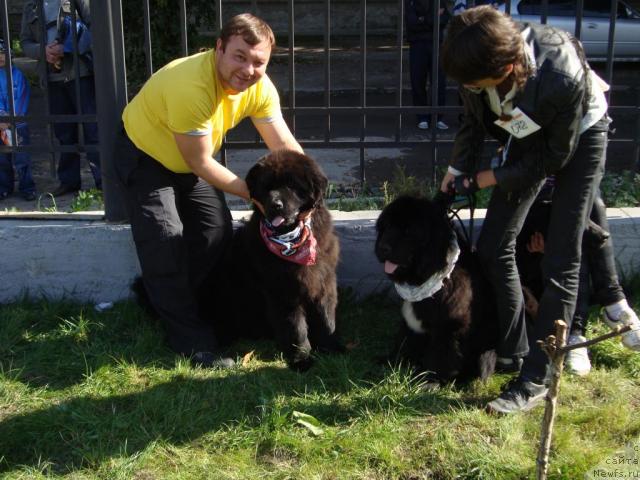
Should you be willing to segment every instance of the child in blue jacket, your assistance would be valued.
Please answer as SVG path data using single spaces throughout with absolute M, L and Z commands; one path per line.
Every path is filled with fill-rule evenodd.
M 25 152 L 16 152 L 12 153 L 0 153 L 0 201 L 8 198 L 14 189 L 14 166 L 18 177 L 18 189 L 22 197 L 26 200 L 34 200 L 36 196 L 35 185 L 32 175 L 30 154 Z M 28 81 L 17 67 L 13 64 L 12 69 L 15 114 L 21 116 L 26 115 L 30 97 L 30 89 Z M 28 145 L 30 140 L 28 126 L 25 122 L 16 122 L 15 134 L 17 135 L 17 143 L 10 129 L 10 125 L 0 117 L 0 138 L 5 145 Z M 0 38 L 0 116 L 9 115 L 10 105 L 8 82 L 5 66 L 7 50 L 4 41 Z

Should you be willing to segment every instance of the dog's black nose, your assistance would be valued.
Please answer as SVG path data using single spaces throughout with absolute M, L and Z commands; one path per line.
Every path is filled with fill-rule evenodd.
M 392 252 L 392 248 L 389 244 L 379 243 L 377 247 L 378 255 L 383 258 L 386 259 L 390 256 Z
M 273 206 L 275 210 L 280 211 L 282 211 L 284 207 L 282 200 L 278 199 L 274 199 L 272 203 Z

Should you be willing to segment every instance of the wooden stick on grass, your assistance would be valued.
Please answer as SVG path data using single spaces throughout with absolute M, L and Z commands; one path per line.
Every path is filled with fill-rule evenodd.
M 567 324 L 561 320 L 555 320 L 556 334 L 548 336 L 546 340 L 538 342 L 545 353 L 549 356 L 551 363 L 551 379 L 546 399 L 546 403 L 541 432 L 540 444 L 538 454 L 536 480 L 546 480 L 549 466 L 549 455 L 555 417 L 561 377 L 566 353 L 574 349 L 585 347 L 624 333 L 631 330 L 631 326 L 618 327 L 609 333 L 585 342 L 566 346 Z

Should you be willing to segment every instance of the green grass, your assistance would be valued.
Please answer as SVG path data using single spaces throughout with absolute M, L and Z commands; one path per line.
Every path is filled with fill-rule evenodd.
M 288 370 L 271 342 L 239 343 L 232 348 L 239 359 L 250 350 L 256 352 L 246 364 L 227 372 L 194 368 L 165 348 L 159 327 L 131 303 L 123 302 L 100 314 L 90 306 L 68 302 L 26 301 L 0 306 L 0 477 L 5 479 L 48 478 L 99 479 L 455 479 L 523 479 L 533 477 L 542 409 L 501 419 L 484 414 L 483 405 L 497 394 L 508 377 L 497 375 L 486 384 L 454 385 L 434 390 L 427 389 L 420 378 L 401 368 L 390 368 L 381 361 L 391 345 L 400 315 L 398 304 L 381 295 L 358 301 L 348 292 L 342 290 L 338 312 L 344 338 L 353 348 L 347 355 L 321 356 L 314 367 L 303 375 Z M 640 443 L 640 355 L 630 353 L 613 340 L 592 348 L 596 368 L 586 379 L 564 377 L 552 453 L 550 479 L 582 479 L 585 472 L 631 442 Z

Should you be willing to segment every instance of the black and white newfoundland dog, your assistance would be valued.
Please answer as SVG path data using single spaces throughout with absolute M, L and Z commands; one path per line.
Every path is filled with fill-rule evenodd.
M 404 324 L 393 359 L 408 361 L 411 365 L 427 374 L 429 379 L 440 382 L 467 381 L 476 378 L 487 379 L 495 369 L 497 334 L 497 312 L 490 287 L 469 247 L 455 229 L 447 214 L 448 196 L 440 195 L 433 200 L 406 196 L 400 197 L 384 208 L 376 223 L 377 234 L 375 253 L 380 262 L 384 263 L 384 271 L 393 282 L 397 291 L 404 301 L 402 308 Z
M 246 180 L 252 198 L 257 201 L 251 219 L 234 233 L 231 249 L 227 292 L 230 298 L 226 299 L 234 310 L 230 316 L 233 322 L 233 329 L 240 336 L 274 338 L 290 367 L 299 371 L 307 370 L 312 364 L 311 351 L 343 351 L 336 334 L 336 318 L 337 294 L 336 269 L 339 253 L 339 243 L 334 231 L 330 215 L 324 204 L 324 193 L 329 182 L 316 162 L 306 155 L 292 151 L 279 151 L 262 157 L 248 172 Z

